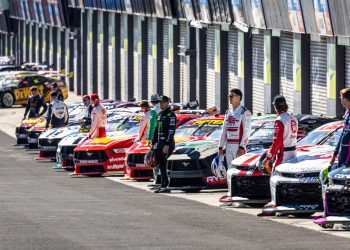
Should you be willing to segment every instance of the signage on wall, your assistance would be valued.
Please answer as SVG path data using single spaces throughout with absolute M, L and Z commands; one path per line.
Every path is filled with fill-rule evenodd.
M 305 33 L 305 29 L 303 21 L 303 18 L 300 5 L 300 1 L 298 0 L 288 0 L 288 13 L 292 30 L 293 32 L 300 33 Z
M 317 26 L 319 34 L 329 36 L 333 36 L 333 31 L 331 23 L 330 14 L 327 0 L 314 0 L 314 5 L 316 21 Z
M 251 0 L 252 13 L 253 19 L 255 26 L 255 28 L 265 29 L 266 27 L 263 11 L 262 6 L 261 0 Z

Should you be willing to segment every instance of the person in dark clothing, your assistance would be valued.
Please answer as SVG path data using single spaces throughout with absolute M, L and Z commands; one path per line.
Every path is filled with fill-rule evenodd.
M 32 87 L 31 90 L 31 95 L 28 99 L 23 120 L 27 118 L 27 114 L 29 113 L 28 118 L 34 118 L 42 116 L 47 110 L 47 106 L 44 100 L 43 96 L 39 95 L 38 88 L 36 87 Z M 40 113 L 40 109 L 43 108 L 43 109 Z
M 62 101 L 63 103 L 64 99 L 62 92 L 58 87 L 57 83 L 55 81 L 53 84 L 52 82 L 51 89 L 51 93 L 56 92 L 58 93 L 57 98 L 57 100 Z
M 80 123 L 84 122 L 88 124 L 91 124 L 91 114 L 94 107 L 92 103 L 91 102 L 90 96 L 89 95 L 85 95 L 82 100 L 84 105 L 86 108 L 86 112 L 85 117 L 79 120 Z
M 166 96 L 160 96 L 160 105 L 161 111 L 157 117 L 157 122 L 152 141 L 153 149 L 156 149 L 156 154 L 157 160 L 161 174 L 161 187 L 153 192 L 158 193 L 169 192 L 171 191 L 166 189 L 169 183 L 166 166 L 167 164 L 167 159 L 172 153 L 174 149 L 175 145 L 174 137 L 176 128 L 176 118 L 175 114 L 171 110 L 169 106 L 169 98 Z
M 62 101 L 58 100 L 58 92 L 54 92 L 50 94 L 51 102 L 48 109 L 47 113 L 46 122 L 46 129 L 51 128 L 57 128 L 66 126 L 68 123 L 69 116 L 68 115 L 68 110 L 66 106 Z
M 344 125 L 343 130 L 330 162 L 331 167 L 334 163 L 336 158 L 338 155 L 338 167 L 349 166 L 350 166 L 350 150 L 349 146 L 350 142 L 350 88 L 345 88 L 340 91 L 340 99 L 343 106 L 346 110 L 344 117 Z

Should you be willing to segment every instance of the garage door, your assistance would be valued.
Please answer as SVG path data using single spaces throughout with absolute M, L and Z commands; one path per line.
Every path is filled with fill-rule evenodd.
M 253 105 L 252 112 L 255 114 L 260 113 L 264 113 L 264 104 L 265 106 L 264 99 L 265 94 L 264 87 L 264 35 L 261 33 L 257 34 L 253 34 L 252 37 L 252 85 L 253 101 Z
M 215 87 L 215 29 L 213 26 L 209 26 L 207 30 L 206 43 L 206 60 L 207 64 L 206 71 L 206 91 L 207 99 L 206 97 L 207 108 L 210 108 L 215 106 L 215 92 L 216 94 Z
M 163 36 L 162 43 L 163 54 L 162 52 L 163 60 L 163 93 L 159 93 L 168 96 L 170 95 L 170 88 L 169 69 L 170 71 L 169 64 L 169 21 L 166 19 L 164 19 L 163 22 Z
M 104 37 L 103 30 L 103 13 L 102 11 L 98 11 L 97 18 L 97 66 L 97 74 L 98 88 L 98 92 L 102 98 L 103 96 L 104 98 L 104 86 L 103 82 L 104 78 L 104 65 L 103 60 L 104 62 L 103 53 L 103 41 Z
M 124 46 L 126 46 L 125 42 L 126 36 L 127 33 L 125 31 L 126 27 L 126 23 L 125 21 L 126 15 L 122 14 L 120 18 L 120 37 L 121 45 L 120 49 L 121 55 L 121 62 L 120 60 L 121 66 L 120 64 L 121 70 L 121 100 L 123 101 L 127 101 L 128 99 L 127 89 L 126 84 L 126 77 L 127 63 L 126 59 L 127 59 L 126 55 L 127 51 L 124 48 Z
M 293 78 L 293 33 L 286 33 L 282 32 L 280 38 L 280 49 L 279 53 L 280 71 L 279 70 L 280 78 L 280 94 L 286 98 L 290 113 L 293 112 L 294 87 Z
M 134 93 L 133 97 L 135 97 L 137 101 L 141 100 L 141 94 L 139 90 L 141 82 L 140 83 L 139 60 L 139 43 L 141 40 L 141 30 L 139 18 L 138 16 L 133 16 L 133 61 L 134 59 L 133 71 L 134 83 L 133 87 Z
M 109 96 L 109 98 L 114 99 L 116 98 L 116 78 L 115 71 L 116 63 L 115 58 L 116 58 L 115 37 L 115 14 L 113 13 L 109 13 L 108 20 L 108 34 L 109 32 L 108 40 L 109 38 L 108 45 L 108 68 L 109 66 L 108 75 Z
M 188 102 L 189 81 L 188 60 L 188 56 L 179 56 L 180 62 L 180 102 L 184 103 Z M 189 30 L 188 23 L 186 22 L 180 21 L 180 45 L 185 47 L 188 48 L 188 38 Z
M 153 93 L 154 80 L 153 73 L 153 19 L 151 18 L 147 18 L 147 83 L 148 81 L 147 90 L 147 99 L 149 99 Z
M 312 41 L 310 43 L 310 61 L 311 65 L 310 70 L 311 100 L 311 110 L 312 114 L 327 114 L 327 45 L 326 38 L 322 37 L 320 42 Z
M 230 28 L 230 30 L 228 34 L 228 47 L 227 51 L 228 55 L 228 90 L 239 87 L 238 68 L 237 61 L 238 63 L 238 33 L 236 29 L 232 28 Z
M 345 85 L 346 87 L 350 87 L 350 46 L 346 46 L 345 51 Z

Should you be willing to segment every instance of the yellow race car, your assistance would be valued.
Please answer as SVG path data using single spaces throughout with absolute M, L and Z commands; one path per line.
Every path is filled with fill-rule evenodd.
M 50 76 L 36 72 L 19 72 L 15 73 L 11 73 L 7 76 L 0 80 L 0 103 L 2 107 L 9 108 L 15 105 L 23 105 L 27 104 L 27 100 L 31 94 L 30 89 L 34 86 L 38 87 L 40 95 L 44 96 L 45 101 L 48 102 L 50 101 L 51 86 L 53 82 L 57 82 L 57 84 L 62 93 L 65 100 L 68 96 L 68 89 L 67 85 L 63 80 L 59 80 L 51 74 Z

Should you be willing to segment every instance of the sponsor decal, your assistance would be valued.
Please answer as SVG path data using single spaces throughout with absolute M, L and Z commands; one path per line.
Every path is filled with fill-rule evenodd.
M 340 179 L 350 179 L 350 175 L 348 174 L 337 174 L 333 177 Z
M 220 119 L 222 120 L 216 119 L 212 119 L 214 120 L 200 120 L 193 123 L 195 125 L 211 124 L 212 125 L 222 125 L 224 121 L 225 120 Z
M 137 167 L 145 167 L 145 164 L 139 163 L 134 165 Z
M 18 134 L 18 137 L 22 139 L 23 138 L 27 138 L 27 134 Z
M 93 164 L 98 163 L 98 160 L 77 160 L 77 162 L 84 164 Z
M 124 161 L 126 159 L 124 158 L 110 158 L 109 161 L 112 162 Z
M 183 167 L 187 167 L 190 163 L 188 162 L 184 162 L 182 163 Z
M 109 170 L 114 170 L 123 169 L 124 167 L 124 165 L 122 164 L 114 164 L 112 165 L 108 165 L 107 168 Z
M 56 146 L 41 146 L 40 149 L 47 150 L 55 150 L 56 148 Z
M 226 178 L 222 178 L 214 176 L 210 176 L 205 179 L 207 179 L 207 183 L 214 183 L 226 181 Z

